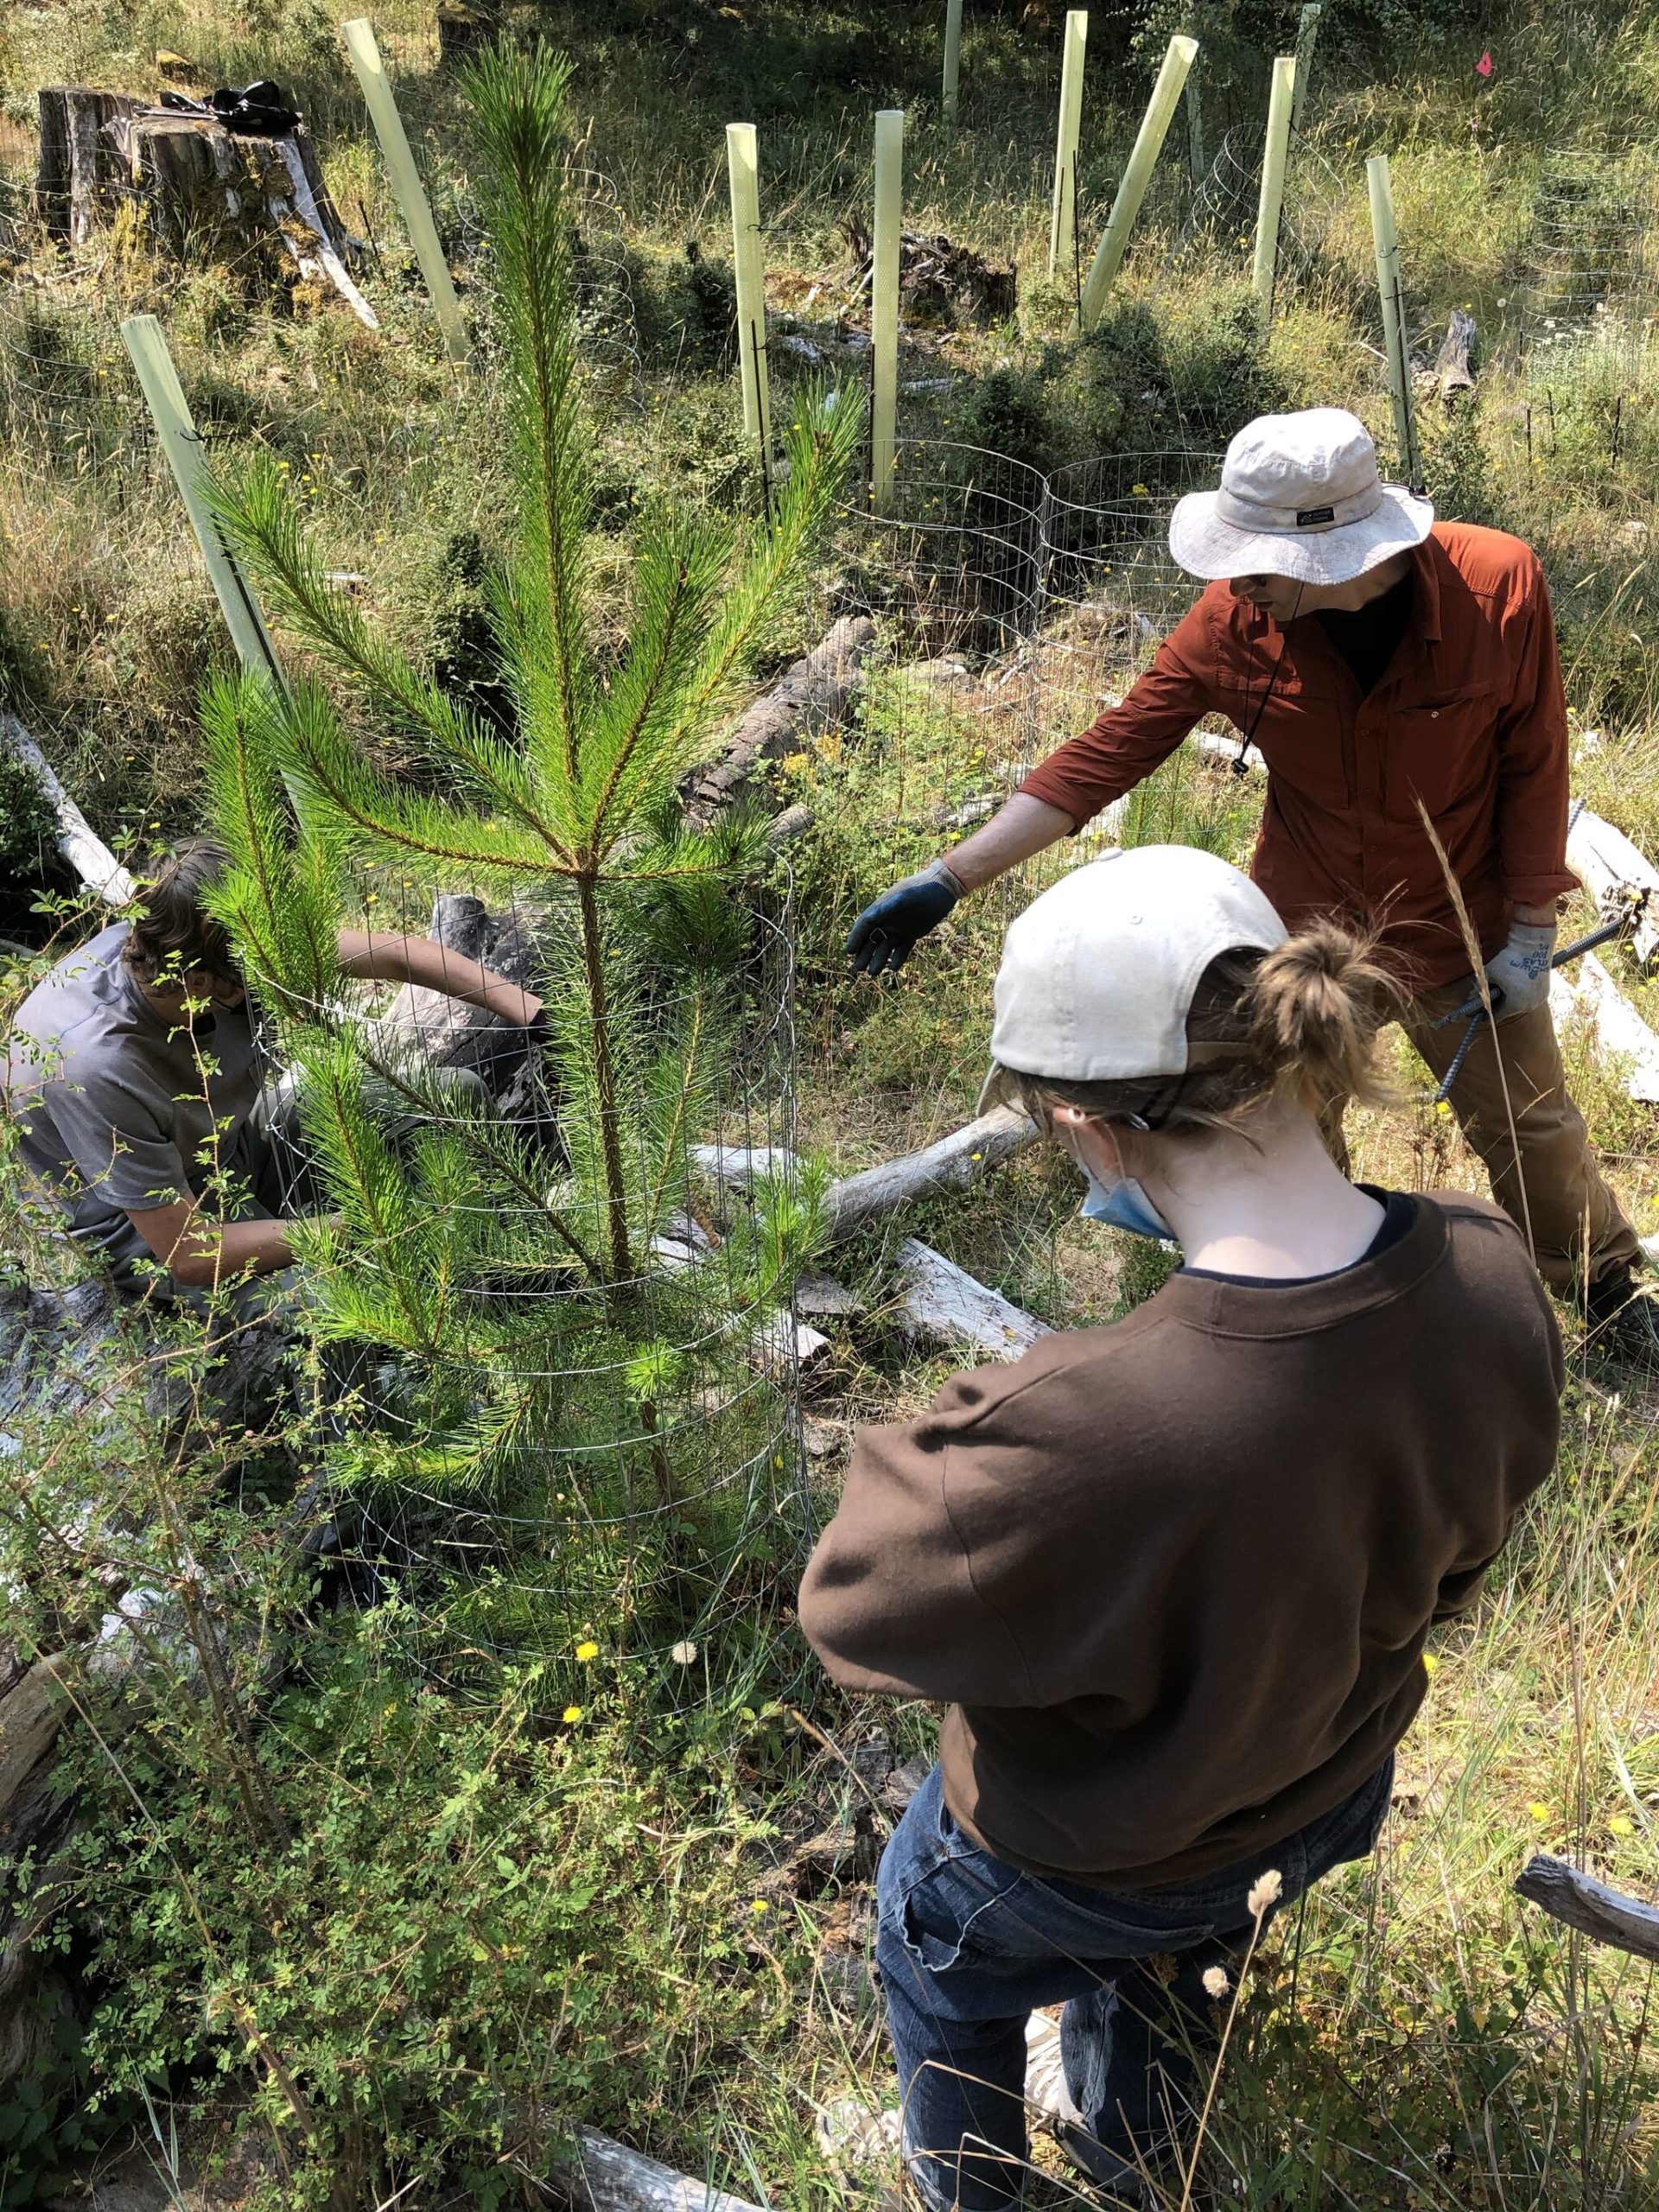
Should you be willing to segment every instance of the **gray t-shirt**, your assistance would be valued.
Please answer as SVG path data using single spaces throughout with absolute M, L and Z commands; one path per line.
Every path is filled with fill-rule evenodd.
M 58 1198 L 76 1239 L 112 1255 L 125 1250 L 132 1236 L 127 1216 L 205 1192 L 212 1178 L 232 1161 L 238 1136 L 259 1095 L 260 1073 L 246 1006 L 201 1014 L 193 1027 L 170 1022 L 151 1007 L 120 957 L 130 925 L 118 922 L 63 959 L 23 1002 L 10 1032 L 6 1080 L 9 1109 L 20 1131 L 22 1160 L 35 1180 Z

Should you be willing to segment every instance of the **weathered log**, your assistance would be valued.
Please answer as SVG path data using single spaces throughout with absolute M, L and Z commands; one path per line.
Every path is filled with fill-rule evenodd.
M 760 2212 L 760 2209 L 704 2181 L 695 2180 L 590 2128 L 579 2131 L 575 2172 L 567 2169 L 562 2181 L 577 2212 Z
M 906 1287 L 903 1307 L 906 1325 L 911 1333 L 954 1343 L 966 1343 L 999 1360 L 1016 1359 L 1053 1331 L 1048 1326 L 967 1273 L 944 1255 L 916 1239 L 906 1239 L 899 1249 L 899 1273 Z
M 682 786 L 688 820 L 704 824 L 721 810 L 755 794 L 761 783 L 764 766 L 804 748 L 813 734 L 830 726 L 843 711 L 862 682 L 863 666 L 874 640 L 874 624 L 866 616 L 842 616 L 811 652 L 794 663 L 770 691 L 752 705 L 741 718 L 720 758 L 691 772 Z
M 1434 371 L 1440 398 L 1449 406 L 1459 393 L 1475 389 L 1475 356 L 1478 341 L 1477 326 L 1472 316 L 1465 309 L 1455 308 L 1451 313 L 1448 329 L 1435 361 Z
M 825 1209 L 831 1236 L 837 1240 L 851 1234 L 874 1217 L 944 1192 L 969 1188 L 995 1166 L 1030 1147 L 1039 1134 L 1031 1118 L 1012 1107 L 1002 1105 L 925 1148 L 837 1180 L 826 1192 Z
M 124 179 L 122 162 L 108 136 L 107 125 L 135 111 L 140 103 L 124 95 L 88 87 L 59 86 L 42 87 L 38 93 L 40 144 L 35 192 L 35 208 L 51 236 L 73 245 L 85 245 L 95 230 L 110 220 L 118 204 Z
M 77 805 L 72 800 L 31 735 L 14 715 L 0 709 L 0 744 L 32 771 L 56 815 L 60 827 L 58 850 L 86 888 L 113 906 L 125 906 L 134 898 L 136 887 L 130 875 L 92 830 Z
M 1567 865 L 1580 876 L 1586 888 L 1604 910 L 1634 893 L 1647 894 L 1631 939 L 1638 959 L 1646 964 L 1659 953 L 1659 871 L 1624 833 L 1584 806 L 1574 806 L 1570 816 L 1567 852 Z
M 423 987 L 408 985 L 401 987 L 387 1010 L 372 1027 L 377 1045 L 396 1060 L 410 1052 L 429 1065 L 482 1069 L 492 1063 L 499 1037 L 512 1027 L 499 1015 Z M 537 950 L 527 918 L 516 911 L 493 915 L 482 899 L 465 893 L 442 893 L 434 902 L 428 933 L 434 942 L 522 986 L 533 988 L 539 972 Z
M 1516 1893 L 1536 1904 L 1554 1919 L 1599 1941 L 1647 1959 L 1659 1961 L 1659 1906 L 1629 1897 L 1549 1854 L 1535 1854 L 1513 1884 Z
M 29 1805 L 42 1765 L 49 1758 L 65 1719 L 67 1708 L 56 1657 L 36 1660 L 0 1700 L 0 1851 L 15 1859 L 24 1840 L 32 1840 L 32 1825 L 18 1817 Z M 29 1827 L 29 1836 L 20 1839 L 19 1827 Z
M 836 1242 L 899 1207 L 944 1192 L 970 1188 L 997 1164 L 1027 1149 L 1038 1137 L 1035 1124 L 1016 1109 L 1004 1105 L 922 1149 L 832 1182 L 824 1196 L 824 1216 L 830 1239 Z M 798 1165 L 796 1156 L 784 1147 L 744 1147 L 703 1145 L 691 1147 L 692 1159 L 715 1183 L 746 1190 L 766 1175 L 787 1173 Z
M 1599 1050 L 1624 1064 L 1624 1080 L 1628 1095 L 1638 1103 L 1659 1103 L 1659 1038 L 1620 991 L 1607 969 L 1593 953 L 1586 953 L 1579 960 L 1576 981 L 1560 969 L 1550 978 L 1550 1006 L 1558 1023 L 1577 1014 L 1589 1022 Z

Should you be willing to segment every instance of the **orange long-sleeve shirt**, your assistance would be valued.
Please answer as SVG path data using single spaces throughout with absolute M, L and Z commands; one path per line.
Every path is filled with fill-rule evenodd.
M 1470 964 L 1442 873 L 1417 809 L 1420 797 L 1444 845 L 1486 957 L 1504 942 L 1513 903 L 1543 904 L 1576 887 L 1565 858 L 1569 793 L 1566 709 L 1548 590 L 1537 556 L 1518 539 L 1489 529 L 1440 521 L 1414 553 L 1416 594 L 1407 632 L 1382 679 L 1366 696 L 1315 616 L 1281 627 L 1221 582 L 1208 587 L 1126 697 L 1039 766 L 1020 788 L 1084 823 L 1153 771 L 1206 714 L 1219 713 L 1253 736 L 1269 772 L 1265 814 L 1250 872 L 1291 927 L 1325 913 L 1382 929 L 1384 947 L 1415 988 L 1426 988 L 1466 973 Z

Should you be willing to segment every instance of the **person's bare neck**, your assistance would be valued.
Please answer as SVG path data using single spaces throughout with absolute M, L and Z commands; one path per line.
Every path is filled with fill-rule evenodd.
M 1166 1174 L 1148 1162 L 1141 1177 L 1148 1196 L 1171 1225 L 1189 1266 L 1216 1273 L 1294 1281 L 1334 1271 L 1362 1257 L 1382 1224 L 1383 1211 L 1375 1199 L 1350 1183 L 1329 1158 L 1312 1115 L 1281 1101 L 1266 1102 L 1248 1123 L 1249 1143 L 1235 1131 L 1202 1143 L 1184 1163 L 1179 1147 L 1168 1149 Z

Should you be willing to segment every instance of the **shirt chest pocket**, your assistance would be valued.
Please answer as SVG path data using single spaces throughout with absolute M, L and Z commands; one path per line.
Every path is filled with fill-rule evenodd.
M 1351 728 L 1337 697 L 1320 683 L 1305 683 L 1287 669 L 1268 694 L 1266 677 L 1251 685 L 1224 683 L 1218 687 L 1218 704 L 1241 734 L 1249 733 L 1268 768 L 1281 784 L 1323 808 L 1339 811 L 1354 804 Z
M 1391 817 L 1416 821 L 1419 800 L 1436 818 L 1482 798 L 1495 786 L 1498 766 L 1497 721 L 1502 702 L 1495 692 L 1471 690 L 1394 707 L 1389 716 L 1383 767 L 1384 808 Z

